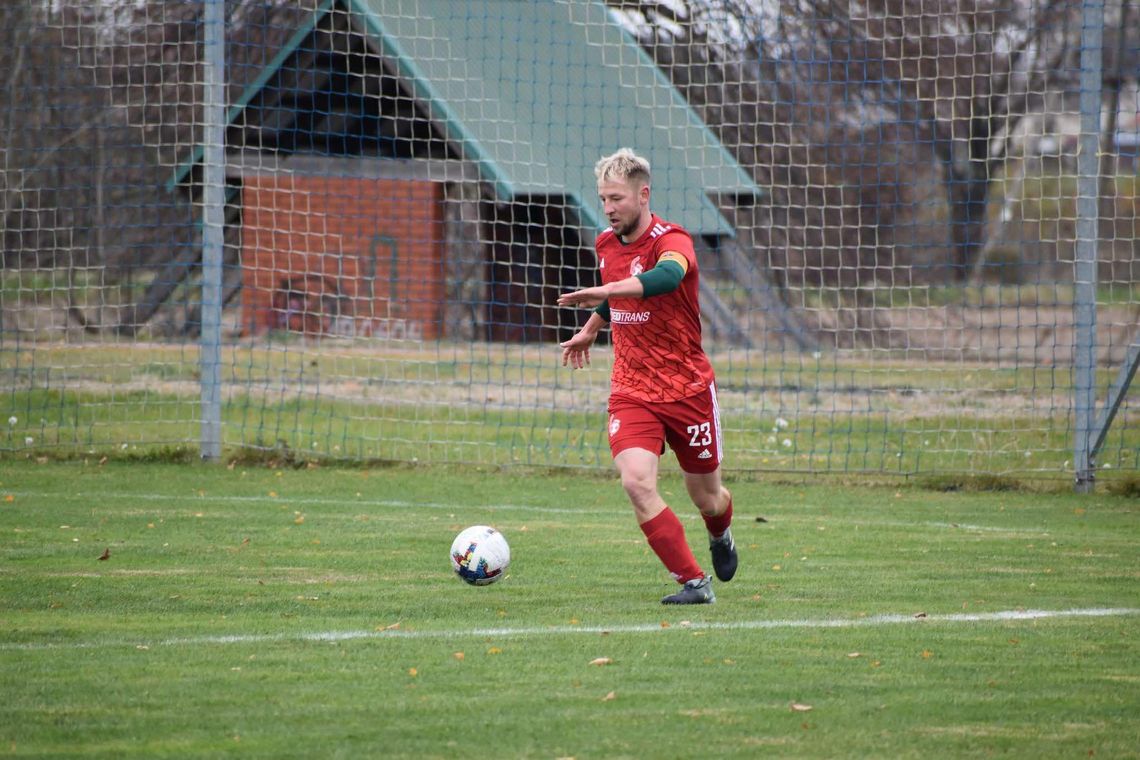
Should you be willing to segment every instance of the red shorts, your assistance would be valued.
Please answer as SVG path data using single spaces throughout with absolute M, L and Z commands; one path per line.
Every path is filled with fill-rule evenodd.
M 722 458 L 722 437 L 715 386 L 711 385 L 707 390 L 697 395 L 674 402 L 649 403 L 618 395 L 610 396 L 608 428 L 611 451 L 613 456 L 628 448 L 642 448 L 659 454 L 664 454 L 666 442 L 673 451 L 683 471 L 692 474 L 706 474 L 718 469 Z

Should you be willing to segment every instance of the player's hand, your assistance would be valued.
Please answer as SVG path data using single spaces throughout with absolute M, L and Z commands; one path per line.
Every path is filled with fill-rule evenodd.
M 604 287 L 592 287 L 566 293 L 559 296 L 557 302 L 558 306 L 571 306 L 596 307 L 607 299 L 607 293 Z
M 584 330 L 579 332 L 570 339 L 560 344 L 563 350 L 562 357 L 562 366 L 570 365 L 572 369 L 580 369 L 590 364 L 590 348 L 595 341 L 596 335 L 591 335 Z

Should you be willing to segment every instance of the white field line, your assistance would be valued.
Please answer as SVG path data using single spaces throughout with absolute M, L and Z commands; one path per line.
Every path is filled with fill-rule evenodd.
M 1023 538 L 1049 538 L 1052 534 L 1044 528 L 1035 528 L 988 526 L 966 523 L 956 523 L 929 521 L 919 522 L 850 520 L 842 518 L 827 518 L 843 525 L 852 525 L 858 528 L 901 528 L 906 529 L 918 527 L 925 528 L 949 529 L 966 533 L 991 533 Z
M 1011 610 L 986 613 L 965 613 L 938 615 L 881 615 L 853 618 L 837 618 L 719 622 L 686 621 L 671 625 L 656 623 L 603 626 L 550 626 L 478 628 L 462 630 L 408 630 L 394 629 L 223 635 L 169 638 L 155 641 L 95 640 L 88 642 L 37 643 L 31 642 L 0 643 L 0 651 L 74 650 L 122 647 L 148 648 L 155 647 L 187 647 L 286 642 L 337 642 L 357 640 L 411 639 L 505 638 L 553 636 L 623 634 L 652 634 L 682 631 L 737 631 L 783 629 L 837 629 L 916 624 L 996 623 L 1073 618 L 1096 618 L 1140 615 L 1140 608 L 1087 608 L 1062 610 Z

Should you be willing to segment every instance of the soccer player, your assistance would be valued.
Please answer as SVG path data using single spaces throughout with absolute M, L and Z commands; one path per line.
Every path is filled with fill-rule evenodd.
M 714 589 L 688 544 L 682 522 L 657 492 L 658 463 L 667 443 L 679 461 L 688 494 L 702 516 L 708 532 L 713 566 L 718 579 L 728 581 L 735 575 L 738 559 L 730 527 L 733 511 L 731 494 L 721 482 L 722 441 L 713 369 L 702 348 L 697 262 L 691 235 L 679 225 L 663 220 L 650 211 L 650 163 L 626 147 L 598 161 L 595 167 L 599 197 L 610 226 L 597 237 L 595 244 L 602 285 L 560 295 L 559 306 L 595 307 L 583 328 L 562 344 L 562 364 L 578 370 L 590 362 L 590 348 L 604 325 L 611 325 L 613 352 L 608 428 L 611 451 L 625 491 L 647 542 L 682 589 L 660 600 L 665 604 L 701 604 L 715 602 Z

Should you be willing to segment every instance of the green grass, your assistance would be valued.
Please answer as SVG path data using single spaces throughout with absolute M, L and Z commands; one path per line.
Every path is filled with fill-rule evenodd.
M 609 467 L 603 424 L 608 375 L 604 353 L 590 372 L 570 373 L 560 367 L 556 350 L 483 345 L 392 346 L 376 351 L 330 343 L 297 349 L 227 346 L 223 376 L 223 443 L 227 448 L 281 451 L 283 458 L 352 461 L 395 461 L 448 464 Z M 945 472 L 1000 474 L 1065 481 L 1072 478 L 1071 372 L 1059 367 L 885 360 L 871 355 L 769 355 L 755 351 L 714 356 L 731 469 L 908 476 Z M 201 431 L 196 349 L 182 346 L 61 344 L 0 353 L 0 373 L 10 381 L 0 408 L 0 457 L 134 457 L 173 446 L 196 446 Z M 1098 464 L 1135 472 L 1140 456 L 1140 427 L 1129 424 L 1127 407 L 1115 423 Z M 1097 373 L 1097 388 L 1106 388 L 1117 371 L 1107 366 Z M 773 430 L 777 418 L 787 419 L 789 427 Z
M 522 410 L 472 404 L 452 407 L 425 401 L 421 404 L 368 403 L 313 397 L 307 394 L 274 399 L 232 396 L 222 408 L 223 442 L 228 451 L 276 451 L 284 461 L 385 461 L 608 468 L 603 409 L 571 413 L 555 409 Z M 726 415 L 724 435 L 733 470 L 865 473 L 900 477 L 943 472 L 1008 474 L 1059 481 L 1070 479 L 1073 443 L 1067 422 L 1064 418 L 1007 416 L 981 417 L 966 405 L 978 402 L 986 393 L 962 394 L 963 409 L 913 418 L 868 409 L 852 415 L 836 414 L 826 407 L 806 407 L 783 429 L 773 425 L 777 415 L 763 408 Z M 0 422 L 0 458 L 140 458 L 173 447 L 195 448 L 200 431 L 199 400 L 154 391 L 126 390 L 109 395 L 87 391 L 32 390 L 11 393 L 5 413 L 19 421 L 12 427 Z M 1121 425 L 1099 461 L 1114 468 L 1103 476 L 1136 469 L 1140 440 L 1140 428 Z M 873 404 L 886 404 L 879 398 L 908 396 L 888 390 L 875 390 Z
M 657 603 L 673 587 L 641 538 L 615 478 L 512 468 L 268 469 L 254 466 L 41 464 L 0 461 L 0 753 L 12 757 L 453 757 L 461 754 L 512 757 L 1140 757 L 1140 525 L 1135 497 L 928 490 L 734 480 L 741 571 L 709 607 L 670 609 Z M 513 560 L 508 578 L 490 588 L 469 588 L 451 575 L 446 554 L 455 531 L 474 523 L 494 523 L 511 541 Z M 662 484 L 703 560 L 699 526 L 675 472 L 668 468 Z M 1038 619 L 1002 619 L 1003 612 L 1049 612 Z M 1057 613 L 1109 608 L 1122 612 L 1084 616 Z

